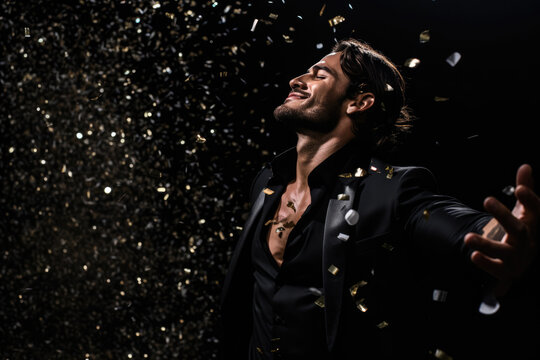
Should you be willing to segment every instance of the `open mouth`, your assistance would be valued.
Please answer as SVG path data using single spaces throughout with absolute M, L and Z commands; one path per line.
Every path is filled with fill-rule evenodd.
M 291 91 L 286 99 L 286 101 L 289 100 L 299 100 L 308 98 L 308 95 L 303 94 L 295 91 Z

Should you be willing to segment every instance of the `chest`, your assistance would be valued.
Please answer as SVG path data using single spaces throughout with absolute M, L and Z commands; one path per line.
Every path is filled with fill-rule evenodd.
M 311 203 L 311 197 L 309 189 L 299 196 L 293 191 L 290 184 L 282 195 L 276 210 L 271 219 L 266 222 L 268 229 L 266 237 L 269 249 L 276 262 L 281 265 L 283 261 L 283 257 L 289 236 L 304 214 L 307 208 Z

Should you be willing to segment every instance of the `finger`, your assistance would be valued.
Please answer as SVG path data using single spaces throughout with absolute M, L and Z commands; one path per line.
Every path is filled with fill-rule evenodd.
M 506 279 L 506 272 L 503 263 L 500 259 L 494 259 L 487 256 L 477 251 L 474 251 L 471 256 L 471 261 L 478 267 L 489 274 L 496 278 L 500 280 Z
M 484 206 L 486 210 L 492 214 L 503 227 L 507 233 L 511 233 L 515 235 L 519 235 L 525 231 L 524 225 L 501 203 L 496 199 L 492 197 L 488 197 L 484 202 Z
M 536 216 L 540 215 L 540 198 L 536 195 L 532 189 L 528 187 L 523 185 L 519 185 L 516 189 L 515 193 L 518 200 L 524 207 L 526 211 L 531 212 Z
M 510 246 L 506 243 L 494 240 L 489 239 L 474 233 L 470 233 L 465 236 L 464 240 L 466 245 L 472 249 L 481 253 L 491 258 L 505 259 L 509 251 L 511 251 Z
M 516 187 L 519 185 L 524 185 L 532 189 L 534 188 L 534 180 L 532 174 L 532 168 L 531 166 L 527 164 L 522 164 L 518 169 L 516 176 Z

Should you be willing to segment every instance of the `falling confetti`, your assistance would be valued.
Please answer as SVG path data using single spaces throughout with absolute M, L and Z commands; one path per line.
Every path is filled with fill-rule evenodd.
M 514 195 L 515 191 L 515 187 L 512 185 L 508 185 L 502 189 L 502 191 L 505 195 L 510 196 Z
M 429 42 L 431 38 L 430 31 L 431 30 L 425 30 L 420 33 L 419 38 L 420 43 L 425 43 Z
M 455 67 L 460 60 L 462 56 L 461 55 L 459 52 L 453 52 L 451 55 L 446 58 L 446 61 L 450 66 Z
M 388 36 L 398 42 L 381 45 L 363 29 L 380 30 L 380 24 L 388 24 L 388 11 L 378 14 L 364 11 L 364 7 L 343 1 L 340 9 L 333 3 L 301 7 L 289 1 L 199 1 L 135 0 L 114 2 L 114 6 L 103 6 L 95 1 L 58 2 L 34 1 L 30 7 L 26 1 L 0 1 L 2 42 L 1 88 L 2 126 L 1 229 L 5 229 L 0 244 L 0 288 L 2 296 L 0 354 L 7 358 L 142 359 L 216 359 L 218 347 L 219 299 L 225 274 L 251 204 L 249 185 L 261 166 L 294 142 L 276 128 L 271 112 L 289 90 L 288 82 L 295 66 L 306 66 L 341 38 L 357 37 L 387 49 L 400 63 L 409 56 L 421 56 L 423 67 L 406 75 L 410 96 L 419 87 L 425 100 L 413 99 L 421 114 L 429 113 L 422 106 L 449 107 L 460 100 L 438 73 L 430 73 L 431 64 L 447 65 L 432 48 L 446 48 L 432 29 L 427 47 L 418 45 L 418 35 L 428 21 L 409 29 L 406 36 Z M 416 78 L 423 71 L 438 81 L 440 98 L 454 101 L 435 105 L 430 83 L 417 87 Z M 349 247 L 357 240 L 349 228 L 332 235 L 338 246 Z M 370 180 L 365 169 L 347 168 L 353 175 L 333 180 L 362 183 Z M 270 220 L 268 227 L 292 230 L 295 222 Z M 325 306 L 322 292 L 309 300 Z M 409 46 L 403 51 L 399 43 L 417 44 L 422 53 Z M 261 197 L 271 199 L 277 195 L 268 188 Z M 389 175 L 383 168 L 374 171 Z M 483 85 L 481 94 L 490 90 Z M 465 50 L 470 44 L 458 44 Z
M 296 213 L 296 208 L 293 202 L 292 201 L 288 201 L 287 205 L 286 206 L 290 208 Z
M 420 64 L 420 60 L 416 58 L 410 58 L 405 61 L 404 66 L 411 68 L 415 68 L 416 67 Z
M 338 15 L 328 20 L 331 27 L 333 27 L 345 21 L 345 18 L 342 16 Z

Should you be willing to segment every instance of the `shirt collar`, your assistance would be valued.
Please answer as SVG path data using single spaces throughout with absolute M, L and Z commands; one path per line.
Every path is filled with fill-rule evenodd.
M 360 167 L 367 170 L 369 164 L 370 156 L 366 146 L 359 141 L 354 139 L 332 154 L 314 169 L 309 176 L 307 181 L 311 184 L 320 183 L 330 185 L 334 185 L 338 176 L 347 177 L 354 175 L 356 170 Z M 292 181 L 295 177 L 297 154 L 296 147 L 293 147 L 275 157 L 271 164 L 271 166 L 274 176 L 279 178 L 285 183 Z

